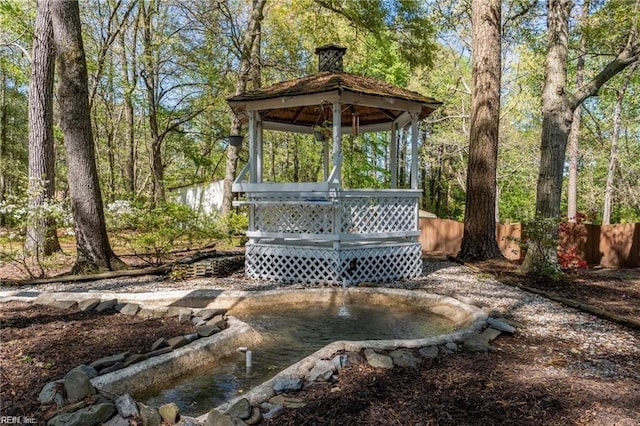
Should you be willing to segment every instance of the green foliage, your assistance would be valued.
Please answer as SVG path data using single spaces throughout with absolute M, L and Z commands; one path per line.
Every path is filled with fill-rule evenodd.
M 559 281 L 563 278 L 563 273 L 558 263 L 557 258 L 558 243 L 557 236 L 559 220 L 552 218 L 544 218 L 539 216 L 532 220 L 523 222 L 523 229 L 526 235 L 522 240 L 514 239 L 520 246 L 522 252 L 532 252 L 531 265 L 528 271 L 533 275 L 548 278 L 554 281 Z
M 113 240 L 121 241 L 136 254 L 151 263 L 160 264 L 169 252 L 179 247 L 188 249 L 193 248 L 195 244 L 205 244 L 223 236 L 220 225 L 213 216 L 199 215 L 189 207 L 176 203 L 165 203 L 154 208 L 147 208 L 140 206 L 136 206 L 127 201 L 117 201 L 107 206 L 105 213 L 108 228 Z

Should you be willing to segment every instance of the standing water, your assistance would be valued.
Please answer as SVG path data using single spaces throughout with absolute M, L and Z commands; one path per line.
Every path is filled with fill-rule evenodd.
M 238 352 L 220 360 L 172 383 L 168 383 L 163 390 L 154 389 L 143 395 L 137 395 L 138 399 L 154 407 L 170 402 L 176 403 L 182 414 L 191 415 L 202 414 L 236 396 L 267 380 L 284 369 L 334 341 L 345 340 L 356 341 L 367 340 L 415 339 L 445 334 L 454 330 L 453 322 L 444 317 L 423 311 L 378 305 L 354 305 L 343 302 L 339 304 L 320 304 L 262 309 L 257 312 L 242 313 L 235 316 L 251 325 L 264 336 L 263 344 L 251 348 L 252 368 L 246 368 L 245 354 Z

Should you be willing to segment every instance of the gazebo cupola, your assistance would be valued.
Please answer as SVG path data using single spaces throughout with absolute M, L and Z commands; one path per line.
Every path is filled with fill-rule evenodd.
M 232 97 L 228 101 L 235 114 L 248 124 L 249 154 L 248 162 L 235 181 L 233 191 L 245 194 L 245 199 L 234 203 L 249 205 L 248 242 L 246 248 L 246 273 L 251 278 L 281 281 L 351 285 L 363 282 L 385 282 L 418 276 L 421 271 L 421 248 L 418 238 L 418 204 L 420 193 L 418 186 L 418 123 L 433 112 L 441 103 L 411 91 L 375 79 L 342 72 L 343 47 L 328 45 L 316 49 L 319 59 L 319 72 L 302 78 L 286 81 Z M 319 127 L 326 127 L 326 132 L 316 133 L 316 139 L 323 143 L 323 180 L 319 182 L 295 182 L 285 183 L 263 182 L 263 130 L 271 130 L 312 135 Z M 360 133 L 371 132 L 387 132 L 389 136 L 390 187 L 386 189 L 344 188 L 342 182 L 343 135 L 354 130 Z M 397 189 L 398 129 L 410 128 L 411 162 L 411 189 Z

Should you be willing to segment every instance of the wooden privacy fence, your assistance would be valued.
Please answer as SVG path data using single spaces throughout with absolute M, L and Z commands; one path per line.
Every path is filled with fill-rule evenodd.
M 640 267 L 640 224 L 629 223 L 610 225 L 573 224 L 563 224 L 560 235 L 560 242 L 566 249 L 575 248 L 578 254 L 590 265 L 599 265 L 605 267 Z M 433 218 L 420 218 L 420 240 L 424 254 L 449 255 L 455 255 L 459 252 L 463 234 L 464 223 L 452 220 Z M 496 226 L 496 238 L 503 255 L 510 260 L 518 260 L 521 256 L 520 249 L 517 243 L 507 238 L 520 239 L 523 231 L 521 224 L 498 224 Z

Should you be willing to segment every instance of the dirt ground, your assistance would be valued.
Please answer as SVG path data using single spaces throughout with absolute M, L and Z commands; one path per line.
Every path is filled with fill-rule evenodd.
M 285 425 L 350 424 L 393 425 L 536 424 L 640 424 L 640 382 L 632 379 L 588 378 L 565 372 L 551 378 L 543 370 L 565 361 L 559 354 L 576 353 L 581 348 L 559 343 L 551 335 L 540 338 L 517 336 L 500 338 L 495 341 L 496 352 L 487 353 L 456 353 L 427 362 L 420 368 L 383 371 L 360 365 L 344 370 L 336 386 L 306 391 L 304 397 L 308 405 L 302 409 L 289 410 L 269 424 Z M 65 311 L 12 302 L 0 305 L 0 415 L 34 416 L 41 422 L 50 411 L 50 407 L 41 408 L 37 402 L 37 396 L 44 383 L 61 377 L 74 366 L 127 350 L 133 353 L 147 351 L 154 339 L 192 332 L 190 325 L 171 320 L 147 320 L 116 314 L 87 314 L 76 311 Z M 524 285 L 592 305 L 619 315 L 640 319 L 640 270 L 588 270 L 569 275 L 560 283 L 533 280 L 516 274 L 516 265 L 506 262 L 483 262 L 472 265 L 506 283 Z M 620 363 L 639 364 L 637 359 L 619 359 Z

